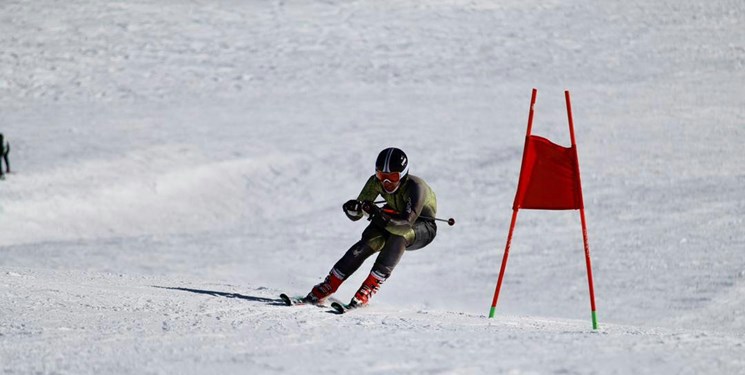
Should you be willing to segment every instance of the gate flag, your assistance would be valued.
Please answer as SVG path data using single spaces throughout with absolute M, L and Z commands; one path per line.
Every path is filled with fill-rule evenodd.
M 567 210 L 572 209 L 579 210 L 581 223 L 590 298 L 593 330 L 598 328 L 592 271 L 579 167 L 569 91 L 565 91 L 571 146 L 567 148 L 553 143 L 545 138 L 531 134 L 537 90 L 533 88 L 524 149 L 518 186 L 513 205 L 513 212 L 499 275 L 489 315 L 491 319 L 494 315 L 504 276 L 513 234 L 519 209 Z
M 527 139 L 517 192 L 514 200 L 513 208 L 558 210 L 575 209 L 583 208 L 581 189 L 579 178 L 576 147 L 574 146 L 568 148 L 557 145 L 545 138 L 532 135 L 528 135 Z

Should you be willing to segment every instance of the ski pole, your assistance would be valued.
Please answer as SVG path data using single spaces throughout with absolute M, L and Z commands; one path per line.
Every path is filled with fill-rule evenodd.
M 431 217 L 422 216 L 418 217 L 425 220 L 437 221 L 446 222 L 449 226 L 453 226 L 455 223 L 455 219 L 453 218 L 444 219 L 435 217 Z M 386 202 L 387 201 L 384 200 L 380 201 L 376 201 L 373 203 L 377 204 L 386 203 Z
M 453 218 L 445 219 L 433 217 L 428 217 L 420 216 L 419 218 L 426 220 L 439 221 L 448 223 L 449 226 L 453 226 L 455 223 L 455 219 Z

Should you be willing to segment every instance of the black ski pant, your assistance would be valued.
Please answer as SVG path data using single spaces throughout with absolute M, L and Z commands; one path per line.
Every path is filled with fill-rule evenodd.
M 371 271 L 384 279 L 388 278 L 406 250 L 416 250 L 424 247 L 433 241 L 436 235 L 437 228 L 435 222 L 430 220 L 417 220 L 413 227 L 415 234 L 414 240 L 409 244 L 403 236 L 395 235 L 371 223 L 363 232 L 361 240 L 354 244 L 333 267 L 342 274 L 345 280 L 362 265 L 365 260 L 375 253 L 379 252 Z

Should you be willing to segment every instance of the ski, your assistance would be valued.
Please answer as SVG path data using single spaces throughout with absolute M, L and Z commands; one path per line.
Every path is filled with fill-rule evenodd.
M 331 306 L 336 313 L 339 314 L 344 314 L 347 310 L 348 312 L 348 305 L 347 305 L 340 303 L 335 303 L 337 302 L 333 303 L 332 302 Z
M 308 305 L 320 307 L 328 307 L 325 303 L 318 304 L 305 301 L 304 296 L 289 296 L 288 294 L 282 293 L 279 298 L 284 302 L 285 305 L 290 306 L 295 306 Z M 332 297 L 330 297 L 326 300 L 333 303 L 340 303 L 340 301 Z
M 280 297 L 284 303 L 288 306 L 301 305 L 308 304 L 308 303 L 304 301 L 304 297 L 300 296 L 297 296 L 291 297 L 283 292 L 280 296 Z
M 345 314 L 346 312 L 366 306 L 366 304 L 359 305 L 357 304 L 345 304 L 338 301 L 334 301 L 334 302 L 330 304 L 335 313 L 340 314 Z

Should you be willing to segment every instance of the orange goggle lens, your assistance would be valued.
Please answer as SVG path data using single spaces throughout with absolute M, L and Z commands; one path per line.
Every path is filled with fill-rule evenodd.
M 388 172 L 376 171 L 376 175 L 379 180 L 381 181 L 388 180 L 391 182 L 396 183 L 400 181 L 401 176 L 400 172 Z

